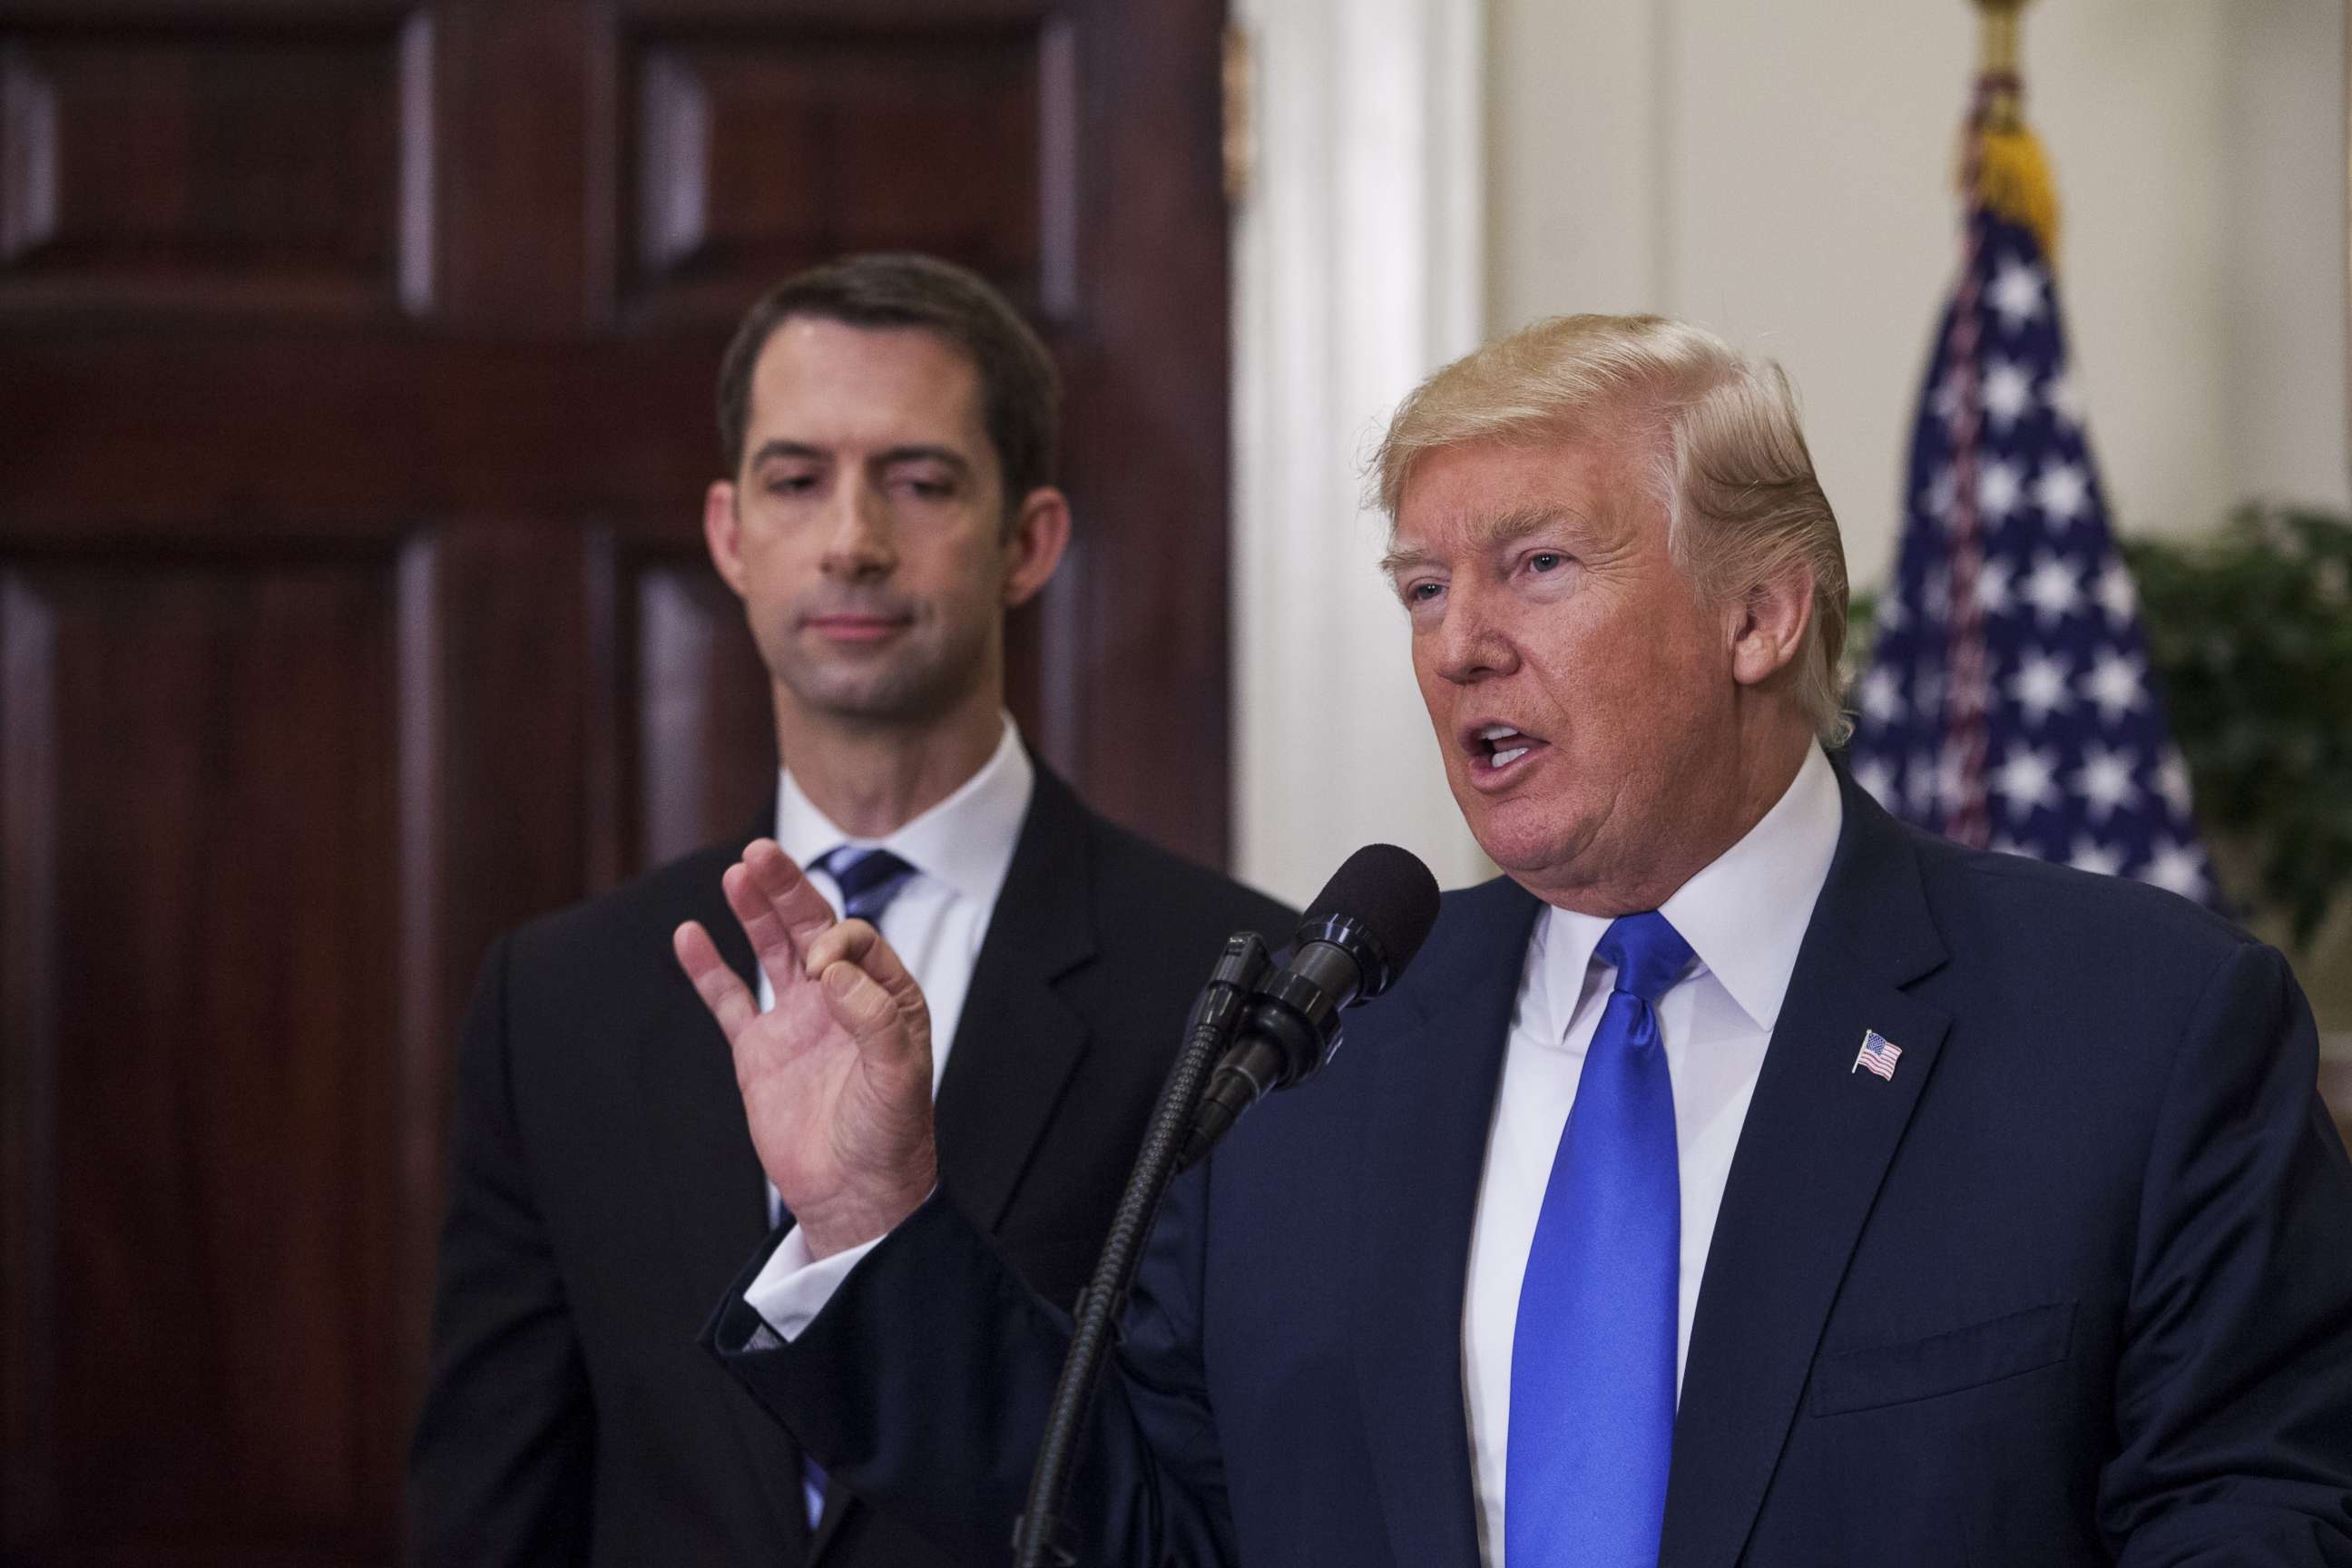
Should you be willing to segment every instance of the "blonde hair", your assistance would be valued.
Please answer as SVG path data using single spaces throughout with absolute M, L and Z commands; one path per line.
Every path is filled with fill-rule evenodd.
M 1852 730 L 1840 700 L 1839 668 L 1845 631 L 1848 585 L 1840 530 L 1813 470 L 1789 379 L 1775 362 L 1751 360 L 1706 330 L 1661 317 L 1583 314 L 1545 319 L 1490 342 L 1431 374 L 1400 405 L 1372 460 L 1380 506 L 1391 521 L 1415 466 L 1431 452 L 1481 442 L 1532 443 L 1612 427 L 1649 446 L 1655 495 L 1667 514 L 1669 547 L 1678 566 L 1710 597 L 1738 596 L 1802 566 L 1812 576 L 1812 614 L 1797 660 L 1796 690 L 1804 712 L 1825 743 L 1839 744 Z

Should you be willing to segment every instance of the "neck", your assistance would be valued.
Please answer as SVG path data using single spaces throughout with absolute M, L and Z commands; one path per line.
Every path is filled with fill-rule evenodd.
M 775 696 L 779 755 L 801 790 L 819 810 L 850 835 L 863 838 L 882 838 L 945 799 L 983 767 L 1002 742 L 1001 699 L 993 691 L 934 721 L 916 725 L 901 721 L 863 720 L 806 710 L 780 689 Z

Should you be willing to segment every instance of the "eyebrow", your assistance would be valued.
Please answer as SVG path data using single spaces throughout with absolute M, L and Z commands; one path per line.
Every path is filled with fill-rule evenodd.
M 1570 520 L 1567 513 L 1556 506 L 1528 504 L 1476 518 L 1467 528 L 1467 543 L 1473 551 L 1489 550 L 1540 532 Z M 1380 570 L 1391 578 L 1408 568 L 1426 564 L 1438 558 L 1424 548 L 1391 549 L 1380 562 Z
M 870 460 L 884 467 L 927 461 L 940 463 L 967 473 L 972 466 L 969 458 L 952 447 L 929 444 L 909 444 L 888 447 L 876 454 Z M 835 455 L 831 450 L 806 443 L 784 439 L 773 439 L 761 445 L 751 456 L 747 467 L 754 467 L 772 459 L 832 460 Z

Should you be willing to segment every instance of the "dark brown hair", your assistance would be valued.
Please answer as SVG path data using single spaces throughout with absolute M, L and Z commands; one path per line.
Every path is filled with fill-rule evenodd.
M 797 274 L 771 289 L 746 314 L 722 360 L 718 394 L 719 428 L 729 478 L 739 477 L 749 418 L 752 371 L 771 335 L 787 321 L 798 317 L 822 319 L 866 329 L 917 328 L 938 334 L 969 357 L 978 372 L 983 423 L 1002 471 L 1008 512 L 1033 489 L 1054 482 L 1060 392 L 1058 374 L 1043 342 L 998 291 L 977 275 L 960 266 L 917 253 L 873 253 L 845 258 Z

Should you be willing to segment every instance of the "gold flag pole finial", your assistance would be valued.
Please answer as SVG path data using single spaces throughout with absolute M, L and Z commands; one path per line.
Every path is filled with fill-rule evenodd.
M 2020 67 L 2020 14 L 2031 0 L 1973 0 L 1979 14 L 1979 74 L 1985 84 L 1984 123 L 1990 129 L 2013 130 L 2019 122 L 2021 82 Z
M 1963 184 L 1974 205 L 2033 231 L 2046 262 L 2055 266 L 2059 223 L 2054 187 L 2043 151 L 2023 121 L 2020 17 L 2030 0 L 1973 0 L 1980 17 L 1979 68 L 1972 112 L 1965 134 Z

